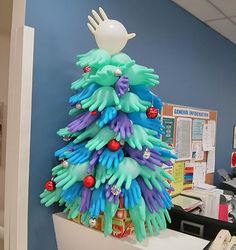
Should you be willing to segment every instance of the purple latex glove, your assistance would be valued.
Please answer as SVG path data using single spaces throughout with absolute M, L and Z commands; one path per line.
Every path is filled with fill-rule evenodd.
M 82 191 L 82 197 L 81 201 L 80 212 L 83 213 L 87 211 L 89 209 L 90 205 L 91 194 L 92 194 L 91 190 L 85 187 L 84 187 Z
M 165 199 L 164 195 L 154 187 L 153 188 L 151 191 L 146 185 L 142 178 L 140 176 L 136 178 L 137 182 L 138 182 L 141 189 L 142 195 L 148 208 L 150 212 L 151 213 L 158 212 L 159 208 L 165 208 L 165 206 L 162 200 Z
M 143 150 L 142 151 L 131 148 L 127 143 L 124 148 L 126 152 L 130 155 L 130 157 L 137 161 L 138 163 L 142 165 L 146 165 L 149 168 L 153 170 L 157 169 L 156 168 L 156 166 L 162 166 L 162 162 L 160 160 L 161 157 L 160 157 L 158 152 L 151 149 L 149 149 L 149 153 L 147 153 L 151 155 L 147 158 L 144 157 L 145 151 L 145 149 Z
M 115 202 L 113 203 L 118 204 L 121 197 L 123 197 L 123 193 L 121 191 L 118 195 L 114 195 L 112 192 L 112 187 L 113 189 L 115 185 L 114 184 L 112 185 L 106 184 L 105 189 L 106 189 L 105 194 L 106 199 L 110 202 Z
M 77 117 L 75 121 L 72 122 L 67 126 L 70 132 L 74 132 L 79 131 L 85 128 L 91 124 L 99 118 L 101 114 L 100 112 L 96 111 L 96 113 L 95 115 L 91 114 L 93 112 L 86 111 L 85 113 L 81 114 Z
M 100 156 L 101 155 L 105 148 L 104 147 L 94 153 L 89 164 L 88 171 L 88 173 L 92 173 L 96 164 L 97 164 Z
M 129 120 L 128 116 L 124 113 L 120 111 L 119 111 L 116 117 L 116 118 L 113 119 L 110 124 L 110 128 L 114 130 L 114 132 L 119 133 L 120 133 L 122 139 L 123 138 L 130 137 L 133 133 L 133 126 L 131 120 Z
M 122 96 L 128 91 L 129 87 L 129 83 L 128 76 L 121 76 L 117 82 L 116 81 L 115 88 L 116 92 L 119 98 L 120 97 Z

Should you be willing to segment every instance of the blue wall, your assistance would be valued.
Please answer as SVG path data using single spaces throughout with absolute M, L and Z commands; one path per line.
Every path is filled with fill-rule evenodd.
M 93 0 L 86 1 L 78 0 L 63 1 L 53 0 L 27 0 L 27 7 L 26 24 L 35 28 L 35 45 L 33 95 L 31 150 L 29 206 L 29 250 L 56 249 L 51 214 L 59 208 L 55 207 L 45 209 L 39 202 L 39 196 L 45 182 L 50 176 L 51 167 L 56 163 L 52 153 L 63 144 L 55 134 L 58 129 L 65 126 L 68 120 L 67 113 L 69 109 L 67 102 L 70 92 L 69 87 L 71 82 L 80 77 L 81 70 L 75 67 L 74 63 L 76 54 L 85 52 L 97 46 L 86 25 L 87 16 L 93 8 L 103 7 L 109 16 L 124 23 L 129 32 L 137 32 L 137 37 L 129 42 L 125 51 L 140 64 L 155 68 L 160 76 L 161 84 L 155 91 L 166 102 L 219 110 L 217 129 L 217 153 L 216 163 L 217 167 L 229 168 L 232 139 L 232 127 L 235 122 L 236 112 L 236 86 L 235 82 L 236 76 L 236 46 L 222 37 L 189 14 L 168 0 L 151 0 L 147 1 L 135 0 L 105 0 L 101 1 Z

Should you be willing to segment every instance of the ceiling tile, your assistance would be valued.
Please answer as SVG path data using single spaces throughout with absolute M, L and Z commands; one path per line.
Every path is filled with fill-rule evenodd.
M 233 24 L 230 20 L 226 19 L 219 19 L 221 20 L 217 20 L 207 21 L 206 23 L 215 30 L 219 32 L 219 33 L 227 38 L 233 42 L 236 43 L 236 25 Z
M 209 0 L 209 2 L 210 2 L 220 9 L 226 16 L 235 16 L 236 14 L 236 0 Z
M 207 20 L 220 18 L 224 17 L 222 13 L 221 13 L 213 6 L 208 2 L 205 0 L 171 0 L 182 7 L 192 14 L 204 21 Z

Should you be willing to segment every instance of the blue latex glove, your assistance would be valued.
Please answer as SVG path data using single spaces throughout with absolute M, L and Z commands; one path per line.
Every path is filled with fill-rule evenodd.
M 141 199 L 141 190 L 137 181 L 135 180 L 133 180 L 129 189 L 128 190 L 124 188 L 123 187 L 122 192 L 124 195 L 124 203 L 125 207 L 127 210 L 134 207 L 134 206 L 139 204 Z
M 98 121 L 99 128 L 100 126 L 101 128 L 112 120 L 117 116 L 117 111 L 115 107 L 111 106 L 112 107 L 108 107 L 104 109 L 100 118 Z
M 89 211 L 91 219 L 92 218 L 97 218 L 99 216 L 101 212 L 104 212 L 105 206 L 105 185 L 101 185 L 98 189 L 95 189 L 93 190 L 91 198 Z
M 142 85 L 138 85 L 140 86 L 133 86 L 131 87 L 131 91 L 137 95 L 143 100 L 152 102 L 153 106 L 158 107 L 156 108 L 161 109 L 163 107 L 163 103 L 161 101 L 159 97 L 158 97 L 154 94 L 146 87 Z
M 170 151 L 157 146 L 153 146 L 155 147 L 153 149 L 157 150 L 159 152 L 162 157 L 170 158 L 177 159 L 177 156 L 171 153 Z
M 80 147 L 79 146 L 79 145 L 72 142 L 68 143 L 67 145 L 60 149 L 55 152 L 54 155 L 56 157 L 63 158 L 63 157 L 65 153 L 65 152 L 72 151 L 76 148 Z
M 118 168 L 119 164 L 123 159 L 124 158 L 124 154 L 122 149 L 117 150 L 119 151 L 114 152 L 110 151 L 107 147 L 100 156 L 99 158 L 99 162 L 105 167 L 108 169 L 112 167 L 113 165 L 116 168 Z
M 91 151 L 86 148 L 85 149 L 85 144 L 88 142 L 85 142 L 83 146 L 83 147 L 80 148 L 72 152 L 68 153 L 65 154 L 66 158 L 68 159 L 69 163 L 76 165 L 77 164 L 82 163 L 86 161 L 90 158 L 94 151 Z
M 91 96 L 94 92 L 96 90 L 100 87 L 99 85 L 95 83 L 91 83 L 90 85 L 85 88 L 80 92 L 75 95 L 71 96 L 69 100 L 70 105 L 73 106 L 85 99 Z
M 65 202 L 70 203 L 74 202 L 76 198 L 80 197 L 82 193 L 83 182 L 78 182 L 76 183 L 69 188 L 63 191 L 62 190 L 61 197 Z
M 151 129 L 155 128 L 155 131 L 159 133 L 157 134 L 164 134 L 164 128 L 165 128 L 161 123 L 160 119 L 158 118 L 153 119 L 149 119 L 146 114 L 147 113 L 134 112 L 133 113 L 129 113 L 127 114 L 129 119 L 135 124 L 137 124 L 141 126 L 146 128 Z

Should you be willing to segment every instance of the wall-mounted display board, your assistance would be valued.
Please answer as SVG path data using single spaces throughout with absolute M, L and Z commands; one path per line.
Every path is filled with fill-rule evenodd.
M 184 189 L 189 189 L 194 186 L 198 186 L 206 184 L 213 184 L 214 173 L 215 169 L 215 141 L 216 133 L 217 111 L 183 106 L 165 103 L 162 110 L 162 121 L 165 128 L 165 133 L 162 137 L 162 140 L 175 147 L 175 152 L 178 158 L 172 169 L 168 169 L 172 173 L 176 180 L 176 181 L 173 185 L 175 189 L 174 195 L 181 192 Z

